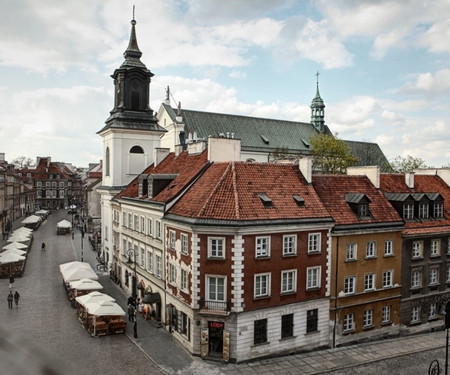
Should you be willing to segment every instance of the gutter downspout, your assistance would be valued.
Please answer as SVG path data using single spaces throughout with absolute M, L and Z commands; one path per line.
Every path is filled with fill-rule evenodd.
M 335 292 L 334 313 L 334 317 L 333 338 L 333 343 L 332 347 L 335 348 L 336 346 L 336 340 L 337 320 L 337 315 L 338 299 L 338 274 L 339 254 L 339 236 L 337 236 L 336 256 L 335 275 Z

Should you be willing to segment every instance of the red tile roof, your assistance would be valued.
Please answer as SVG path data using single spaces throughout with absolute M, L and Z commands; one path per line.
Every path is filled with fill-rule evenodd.
M 217 163 L 211 165 L 201 177 L 177 203 L 170 209 L 169 213 L 197 219 L 230 220 L 245 220 L 304 219 L 331 218 L 311 185 L 307 184 L 298 167 L 292 164 L 278 164 L 235 162 Z M 258 193 L 265 193 L 272 203 L 272 208 L 265 207 Z M 297 195 L 304 199 L 304 207 L 298 207 L 293 195 Z
M 359 225 L 390 222 L 401 222 L 402 219 L 383 194 L 378 191 L 366 176 L 330 175 L 313 175 L 313 185 L 325 206 L 333 217 L 337 225 L 346 225 L 359 224 Z M 369 209 L 372 219 L 359 219 L 345 199 L 346 193 L 358 193 L 366 195 L 370 201 L 369 205 Z

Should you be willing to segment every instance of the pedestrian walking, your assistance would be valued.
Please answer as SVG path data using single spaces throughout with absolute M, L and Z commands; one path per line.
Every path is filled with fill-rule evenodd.
M 130 322 L 134 322 L 135 320 L 135 307 L 131 304 L 129 304 L 128 307 L 128 314 L 129 320 Z
M 14 296 L 14 300 L 16 308 L 18 308 L 19 301 L 20 297 L 20 293 L 19 295 L 18 291 L 15 291 Z
M 12 291 L 10 291 L 7 297 L 8 304 L 8 308 L 11 309 L 13 308 L 13 297 L 14 299 Z
M 43 252 L 46 250 L 46 246 L 44 242 L 43 242 L 41 246 L 41 248 Z

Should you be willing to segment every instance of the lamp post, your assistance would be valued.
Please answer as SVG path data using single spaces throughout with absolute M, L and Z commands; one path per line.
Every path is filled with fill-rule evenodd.
M 81 262 L 83 262 L 83 247 L 84 233 L 85 235 L 84 230 L 84 229 L 85 228 L 81 227 Z
M 129 249 L 127 255 L 128 255 L 128 259 L 127 264 L 131 264 L 133 262 L 131 257 L 133 256 L 134 264 L 134 278 L 132 282 L 132 296 L 136 305 L 137 289 L 137 277 L 136 264 L 136 260 L 137 254 L 135 249 Z M 134 328 L 133 326 L 134 334 L 134 338 L 138 338 L 137 329 L 137 317 L 135 313 L 134 322 Z

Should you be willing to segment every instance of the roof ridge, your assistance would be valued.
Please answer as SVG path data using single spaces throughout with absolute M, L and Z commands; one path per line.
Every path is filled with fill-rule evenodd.
M 203 215 L 207 208 L 207 206 L 212 199 L 216 191 L 219 189 L 228 173 L 231 167 L 230 163 L 219 180 L 214 188 L 209 195 L 199 212 L 199 215 Z
M 235 211 L 236 219 L 240 219 L 239 202 L 239 197 L 237 189 L 237 176 L 235 162 L 231 162 L 232 168 L 232 177 L 233 189 L 235 201 Z

